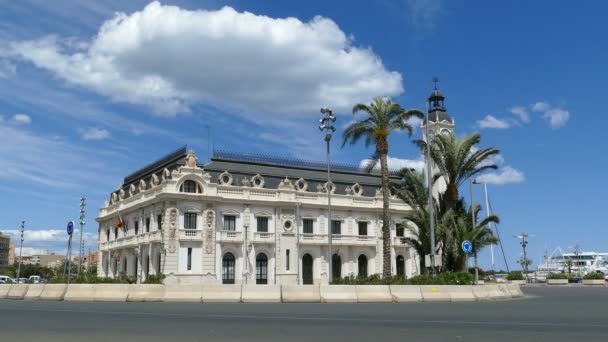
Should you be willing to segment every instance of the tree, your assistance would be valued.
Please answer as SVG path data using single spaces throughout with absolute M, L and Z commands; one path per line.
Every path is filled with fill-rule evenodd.
M 437 179 L 443 177 L 446 183 L 447 187 L 445 195 L 448 207 L 453 207 L 460 198 L 458 189 L 466 180 L 487 170 L 492 169 L 497 169 L 497 165 L 493 164 L 490 159 L 493 156 L 499 154 L 499 150 L 493 147 L 482 149 L 475 148 L 476 144 L 480 143 L 481 139 L 479 133 L 474 133 L 459 139 L 452 134 L 440 134 L 435 136 L 432 142 L 430 153 L 432 159 L 439 171 L 434 177 Z M 424 152 L 426 148 L 426 143 L 419 139 L 417 142 Z
M 489 223 L 499 223 L 499 217 L 495 215 L 491 215 L 480 221 L 478 217 L 481 207 L 475 204 L 466 211 L 461 210 L 457 207 L 449 210 L 447 222 L 451 226 L 449 230 L 453 243 L 451 245 L 455 258 L 456 263 L 454 268 L 458 271 L 466 271 L 466 260 L 468 256 L 461 248 L 460 244 L 466 240 L 470 241 L 473 245 L 472 254 L 476 257 L 480 250 L 489 245 L 494 244 L 498 241 L 489 227 Z M 474 216 L 476 224 L 473 227 L 472 216 Z
M 389 150 L 388 137 L 392 131 L 406 131 L 410 137 L 413 130 L 408 121 L 411 117 L 423 118 L 423 113 L 418 110 L 405 110 L 400 105 L 382 97 L 376 97 L 370 105 L 360 103 L 355 105 L 352 110 L 353 114 L 363 112 L 368 116 L 361 121 L 349 125 L 344 132 L 342 147 L 348 143 L 354 144 L 364 137 L 366 148 L 375 143 L 375 152 L 366 168 L 370 172 L 380 160 L 381 180 L 381 186 L 383 198 L 382 232 L 383 236 L 383 276 L 391 276 L 391 260 L 390 219 L 389 204 L 390 200 L 389 175 L 387 156 Z

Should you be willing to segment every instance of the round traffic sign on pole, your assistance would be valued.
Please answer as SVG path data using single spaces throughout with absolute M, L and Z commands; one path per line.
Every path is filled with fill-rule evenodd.
M 469 254 L 472 252 L 473 246 L 471 242 L 467 240 L 466 240 L 462 242 L 461 247 L 464 253 Z
M 67 234 L 71 236 L 73 234 L 74 224 L 72 221 L 69 221 L 67 227 Z

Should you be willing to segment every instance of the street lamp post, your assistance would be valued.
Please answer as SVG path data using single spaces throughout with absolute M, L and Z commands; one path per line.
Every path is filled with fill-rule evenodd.
M 22 221 L 21 225 L 20 234 L 20 248 L 19 261 L 17 273 L 17 283 L 19 283 L 20 273 L 21 266 L 22 262 L 22 250 L 24 238 L 25 222 L 26 221 Z
M 336 131 L 336 128 L 331 124 L 337 120 L 331 109 L 324 107 L 319 111 L 325 116 L 320 121 L 321 125 L 319 127 L 320 131 L 326 131 L 325 139 L 327 148 L 327 185 L 326 189 L 328 201 L 328 266 L 328 283 L 331 284 L 333 276 L 332 263 L 332 227 L 331 204 L 331 194 L 332 188 L 331 177 L 330 154 L 330 144 L 332 133 Z
M 525 233 L 521 233 L 523 234 L 515 236 L 514 237 L 522 240 L 520 243 L 522 247 L 523 251 L 523 254 L 522 267 L 526 277 L 526 284 L 528 281 L 528 261 L 527 256 L 526 249 L 528 242 L 526 239 L 529 235 Z
M 78 275 L 80 275 L 82 266 L 83 250 L 83 231 L 85 223 L 84 218 L 85 220 L 85 215 L 86 197 L 81 197 L 80 200 L 81 201 L 80 206 L 80 239 L 79 258 Z
M 472 226 L 473 230 L 475 229 L 476 225 L 476 220 L 474 206 L 474 196 L 473 185 L 476 184 L 481 184 L 474 179 L 470 181 L 470 187 L 471 209 L 471 214 Z M 479 280 L 478 267 L 477 250 L 476 241 L 473 241 L 473 248 L 475 268 L 475 283 L 478 284 Z
M 435 232 L 434 209 L 433 189 L 432 174 L 432 167 L 431 163 L 430 150 L 432 143 L 429 127 L 430 122 L 429 113 L 429 105 L 428 101 L 425 102 L 426 110 L 426 123 L 425 128 L 426 142 L 427 146 L 425 156 L 425 161 L 427 174 L 428 198 L 428 208 L 430 224 L 430 234 L 431 252 L 430 256 L 431 266 L 431 273 L 434 275 L 436 271 L 436 262 L 435 257 L 436 253 Z

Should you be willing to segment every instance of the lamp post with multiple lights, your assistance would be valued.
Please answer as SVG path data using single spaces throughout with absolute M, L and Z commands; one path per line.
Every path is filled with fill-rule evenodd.
M 22 251 L 24 238 L 25 222 L 26 221 L 22 221 L 20 232 L 20 246 L 19 261 L 17 273 L 17 283 L 21 282 L 20 281 L 20 272 L 22 261 Z
M 333 235 L 332 227 L 331 204 L 331 193 L 333 189 L 331 179 L 330 152 L 330 144 L 332 133 L 336 131 L 336 128 L 331 124 L 337 120 L 331 109 L 324 107 L 319 111 L 324 115 L 320 120 L 319 131 L 326 131 L 325 139 L 327 148 L 327 185 L 326 189 L 328 201 L 328 262 L 329 266 L 328 279 L 328 283 L 331 284 L 333 276 L 332 263 L 332 233 Z
M 80 206 L 80 239 L 79 258 L 78 275 L 80 275 L 82 266 L 83 252 L 83 247 L 84 249 L 83 242 L 84 244 L 83 237 L 83 231 L 85 223 L 85 213 L 86 201 L 86 197 L 81 197 L 80 200 L 81 201 Z

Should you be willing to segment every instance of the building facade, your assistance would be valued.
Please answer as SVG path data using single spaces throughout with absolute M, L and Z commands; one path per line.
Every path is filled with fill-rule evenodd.
M 332 174 L 332 184 L 327 184 L 327 172 L 323 164 L 222 152 L 217 152 L 206 165 L 199 163 L 194 153 L 183 148 L 125 178 L 122 186 L 112 194 L 99 213 L 99 256 L 98 275 L 113 277 L 123 274 L 136 277 L 140 283 L 152 274 L 163 273 L 167 284 L 320 284 L 328 282 L 329 261 L 335 277 L 382 274 L 382 193 L 380 187 L 380 175 L 364 173 L 357 168 L 335 165 Z M 391 257 L 392 273 L 405 276 L 419 275 L 417 254 L 401 239 L 408 234 L 402 215 L 412 209 L 394 196 L 391 200 Z M 333 256 L 328 257 L 328 233 L 332 229 Z M 328 198 L 327 189 L 331 192 L 332 215 L 329 219 L 327 208 Z
M 5 268 L 9 266 L 10 244 L 11 246 L 10 238 L 9 236 L 3 235 L 0 231 L 0 268 Z

